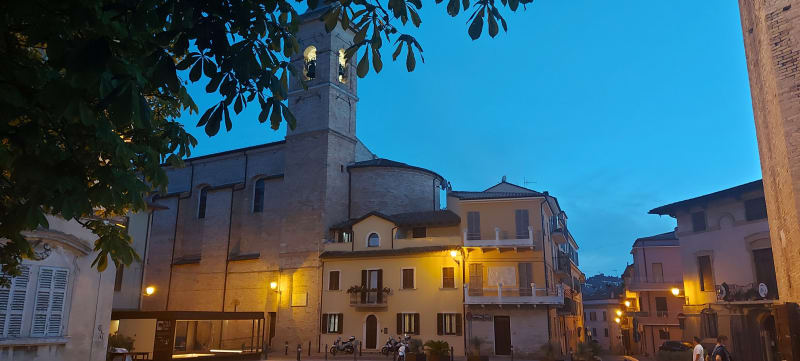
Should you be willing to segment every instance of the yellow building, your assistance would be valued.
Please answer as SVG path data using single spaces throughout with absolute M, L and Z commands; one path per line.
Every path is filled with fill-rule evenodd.
M 421 341 L 438 340 L 448 341 L 457 355 L 464 355 L 462 286 L 463 262 L 460 246 L 459 216 L 450 211 L 428 211 L 388 215 L 373 212 L 357 219 L 347 221 L 332 227 L 330 240 L 324 244 L 321 256 L 323 279 L 321 314 L 321 345 L 330 347 L 339 336 L 343 339 L 354 336 L 361 341 L 365 350 L 379 350 L 390 336 L 406 334 Z
M 448 193 L 448 208 L 461 217 L 465 270 L 464 300 L 466 313 L 466 335 L 470 345 L 480 339 L 482 354 L 505 355 L 512 353 L 522 356 L 535 354 L 548 342 L 556 343 L 558 351 L 563 354 L 575 349 L 584 339 L 580 283 L 584 282 L 584 276 L 577 267 L 577 245 L 566 227 L 566 216 L 553 196 L 508 183 L 504 181 L 482 192 L 453 191 Z

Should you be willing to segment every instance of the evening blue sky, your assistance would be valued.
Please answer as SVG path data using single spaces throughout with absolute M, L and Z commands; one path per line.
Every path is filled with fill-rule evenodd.
M 506 15 L 510 32 L 473 41 L 466 34 L 465 14 L 450 19 L 443 4 L 425 3 L 422 28 L 413 32 L 423 46 L 425 59 L 412 74 L 405 71 L 405 61 L 390 62 L 392 47 L 385 49 L 383 71 L 358 80 L 357 135 L 378 156 L 434 170 L 448 179 L 456 190 L 482 190 L 499 182 L 504 174 L 508 181 L 556 196 L 569 217 L 569 227 L 580 247 L 580 268 L 589 276 L 599 272 L 619 274 L 630 261 L 630 247 L 636 238 L 673 230 L 674 219 L 646 214 L 654 207 L 748 182 L 761 177 L 739 13 L 735 1 L 538 0 L 525 11 Z M 257 121 L 257 106 L 252 106 L 234 119 L 234 129 L 209 139 L 196 124 L 198 115 L 186 115 L 181 119 L 200 142 L 192 156 L 206 154 L 284 139 L 285 130 L 274 131 Z M 192 93 L 202 110 L 218 100 L 196 88 Z

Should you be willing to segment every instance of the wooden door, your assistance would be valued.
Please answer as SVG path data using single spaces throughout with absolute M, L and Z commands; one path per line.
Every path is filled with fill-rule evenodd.
M 366 324 L 365 347 L 368 349 L 377 349 L 377 318 L 373 315 L 369 315 L 366 320 Z
M 511 355 L 510 320 L 510 316 L 494 316 L 495 355 Z

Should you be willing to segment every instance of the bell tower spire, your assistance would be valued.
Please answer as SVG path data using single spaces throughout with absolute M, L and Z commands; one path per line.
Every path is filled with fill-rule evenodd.
M 289 88 L 289 107 L 297 119 L 296 129 L 287 131 L 287 137 L 301 133 L 329 129 L 355 139 L 355 112 L 358 99 L 356 89 L 357 77 L 352 66 L 345 61 L 344 51 L 353 44 L 353 33 L 342 28 L 339 24 L 330 32 L 326 31 L 324 22 L 319 19 L 328 11 L 329 7 L 323 7 L 306 13 L 301 16 L 301 23 L 297 36 L 301 51 L 291 59 L 292 65 L 298 70 L 298 75 L 292 79 Z M 307 89 L 302 88 L 301 80 L 305 81 Z

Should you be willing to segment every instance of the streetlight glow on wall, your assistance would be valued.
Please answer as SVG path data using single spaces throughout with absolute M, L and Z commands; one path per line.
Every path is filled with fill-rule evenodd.
M 153 286 L 149 286 L 145 288 L 145 294 L 148 296 L 150 296 L 154 294 L 155 292 L 155 287 Z
M 458 254 L 459 253 L 455 250 L 451 250 L 450 253 L 451 257 L 456 258 Z
M 672 287 L 671 292 L 674 296 L 679 296 L 680 292 L 681 291 L 677 288 L 673 288 Z

